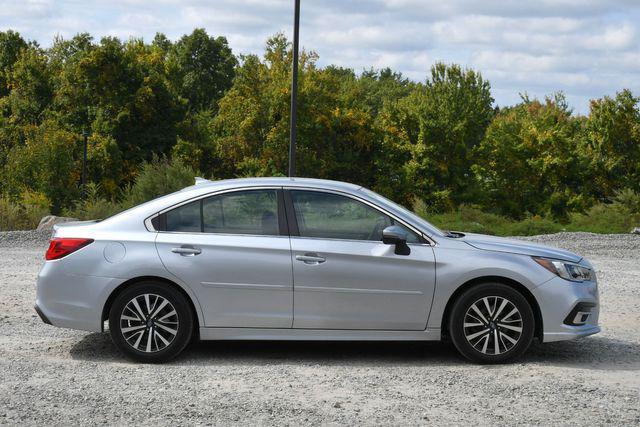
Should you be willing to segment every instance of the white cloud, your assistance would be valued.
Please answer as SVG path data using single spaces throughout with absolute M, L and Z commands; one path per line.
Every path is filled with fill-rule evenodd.
M 517 101 L 519 91 L 540 97 L 557 90 L 565 91 L 579 112 L 587 112 L 589 98 L 610 94 L 626 86 L 640 93 L 640 3 L 636 0 L 483 0 L 302 0 L 301 42 L 304 47 L 319 52 L 321 64 L 335 64 L 361 70 L 371 67 L 391 67 L 416 80 L 423 80 L 435 61 L 453 62 L 478 69 L 491 81 L 495 97 L 500 106 Z M 127 39 L 132 36 L 151 39 L 158 30 L 174 40 L 198 27 L 205 27 L 210 34 L 226 36 L 236 53 L 261 53 L 267 37 L 281 31 L 291 37 L 293 0 L 102 0 L 0 0 L 0 30 L 14 29 L 47 47 L 57 33 L 67 37 L 86 30 L 99 39 L 102 35 L 114 35 Z

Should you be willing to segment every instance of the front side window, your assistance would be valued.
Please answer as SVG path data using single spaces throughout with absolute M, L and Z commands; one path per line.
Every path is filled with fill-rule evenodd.
M 394 224 L 394 220 L 387 215 L 365 204 L 348 197 L 330 193 L 291 190 L 290 192 L 301 237 L 306 237 L 373 241 L 382 241 L 382 231 L 387 227 Z M 407 235 L 407 242 L 413 243 L 421 241 L 416 234 L 405 228 Z
M 186 204 L 165 213 L 163 230 L 177 232 L 194 232 L 261 235 L 279 235 L 277 190 L 247 190 L 213 196 Z

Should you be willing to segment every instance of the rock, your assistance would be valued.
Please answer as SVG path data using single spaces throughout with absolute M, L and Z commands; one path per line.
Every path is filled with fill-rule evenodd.
M 48 215 L 41 219 L 37 228 L 38 231 L 48 230 L 52 230 L 54 225 L 62 223 L 74 221 L 78 221 L 78 218 L 62 217 L 52 215 Z
M 632 234 L 640 234 L 640 227 L 636 227 L 634 228 L 629 232 Z

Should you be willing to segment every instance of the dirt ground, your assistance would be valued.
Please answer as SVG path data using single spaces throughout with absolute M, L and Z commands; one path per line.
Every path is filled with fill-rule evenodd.
M 43 258 L 45 243 L 0 241 L 0 424 L 126 424 L 266 424 L 289 425 L 312 424 L 470 424 L 619 425 L 640 424 L 640 236 L 565 233 L 529 239 L 574 250 L 592 260 L 600 282 L 602 334 L 576 341 L 533 345 L 525 357 L 512 364 L 497 366 L 476 366 L 461 359 L 451 345 L 438 343 L 352 343 L 214 342 L 193 344 L 173 363 L 162 365 L 141 365 L 128 362 L 118 353 L 107 334 L 65 330 L 43 324 L 32 309 L 35 297 L 35 279 Z

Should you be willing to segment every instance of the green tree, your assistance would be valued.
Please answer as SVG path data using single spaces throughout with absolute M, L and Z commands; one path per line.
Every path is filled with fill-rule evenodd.
M 20 34 L 11 30 L 4 32 L 0 31 L 0 98 L 7 95 L 9 93 L 8 82 L 9 77 L 12 71 L 13 66 L 18 59 L 20 52 L 28 46 L 26 41 L 20 36 Z
M 624 90 L 616 94 L 615 98 L 606 97 L 591 101 L 590 113 L 585 126 L 586 133 L 585 137 L 587 156 L 590 160 L 591 182 L 594 194 L 600 198 L 611 198 L 618 189 L 629 188 L 640 192 L 640 98 L 636 97 L 628 90 Z
M 216 109 L 216 103 L 231 86 L 237 61 L 230 48 L 225 37 L 213 37 L 208 35 L 204 29 L 199 28 L 194 30 L 191 34 L 183 36 L 174 46 L 174 60 L 177 65 L 178 72 L 176 85 L 179 89 L 181 95 L 189 101 L 189 107 L 197 111 L 204 109 Z M 155 41 L 163 45 L 167 43 L 159 39 Z
M 478 179 L 478 191 L 486 198 L 483 202 L 486 207 L 513 217 L 522 217 L 525 213 L 542 214 L 548 213 L 563 220 L 568 211 L 584 207 L 585 180 L 586 176 L 585 158 L 579 147 L 581 120 L 573 117 L 563 95 L 557 94 L 553 97 L 547 97 L 544 102 L 524 98 L 523 102 L 513 107 L 503 109 L 490 125 L 482 142 L 474 151 L 476 161 L 473 167 Z
M 474 181 L 470 169 L 472 162 L 471 152 L 480 142 L 494 114 L 489 84 L 479 73 L 453 65 L 438 63 L 432 67 L 430 76 L 423 85 L 416 86 L 408 96 L 388 105 L 381 113 L 380 125 L 384 133 L 383 155 L 378 158 L 378 173 L 381 180 L 378 187 L 398 196 L 400 200 L 407 202 L 417 196 L 426 198 L 428 202 L 435 197 L 449 199 L 455 204 L 474 198 Z
M 27 133 L 25 144 L 14 146 L 8 154 L 6 164 L 2 170 L 1 180 L 5 186 L 4 191 L 16 196 L 28 190 L 36 191 L 45 195 L 52 203 L 52 212 L 59 212 L 61 207 L 69 205 L 78 195 L 80 143 L 78 136 L 58 127 L 56 123 L 47 121 L 36 128 L 31 128 Z
M 18 124 L 37 124 L 41 122 L 44 113 L 51 103 L 53 96 L 53 84 L 47 57 L 41 49 L 36 47 L 23 48 L 8 77 L 8 85 L 10 92 L 7 98 L 7 104 L 10 112 L 11 122 Z
M 289 131 L 290 68 L 291 54 L 290 45 L 283 35 L 278 35 L 268 40 L 264 60 L 252 55 L 243 57 L 233 86 L 221 100 L 219 112 L 214 121 L 214 138 L 221 161 L 219 176 L 250 175 L 282 175 L 286 173 L 288 161 Z M 337 179 L 366 184 L 372 180 L 373 168 L 355 166 L 368 164 L 372 158 L 373 142 L 373 122 L 371 114 L 361 100 L 354 72 L 332 68 L 320 69 L 316 66 L 317 56 L 312 52 L 303 52 L 300 56 L 299 96 L 297 152 L 297 173 L 302 176 Z

